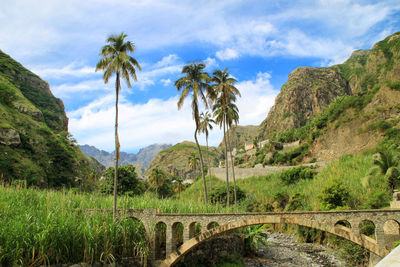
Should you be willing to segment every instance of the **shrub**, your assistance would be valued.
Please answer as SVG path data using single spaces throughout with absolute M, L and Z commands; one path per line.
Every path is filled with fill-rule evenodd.
M 287 211 L 291 211 L 300 210 L 304 207 L 305 202 L 304 197 L 304 195 L 297 193 L 289 200 L 289 201 L 287 205 Z
M 364 207 L 368 209 L 379 209 L 385 207 L 389 205 L 390 197 L 392 196 L 385 191 L 379 191 L 374 193 L 367 198 L 365 202 Z
M 9 106 L 11 106 L 13 101 L 16 100 L 16 95 L 14 90 L 8 85 L 0 81 L 0 101 L 5 104 Z
M 305 179 L 311 179 L 315 176 L 316 172 L 313 168 L 304 166 L 299 166 L 301 167 L 297 167 L 284 171 L 280 174 L 280 178 L 284 184 L 288 185 L 293 184 L 294 184 L 300 180 Z
M 289 200 L 289 195 L 287 193 L 283 192 L 278 192 L 274 194 L 273 200 L 274 204 L 281 210 L 284 210 Z
M 143 185 L 139 180 L 137 174 L 135 170 L 135 166 L 131 165 L 127 165 L 125 166 L 118 166 L 117 190 L 118 195 L 122 195 L 127 194 L 131 196 L 135 195 L 139 195 L 143 193 L 145 189 Z M 112 194 L 114 189 L 114 173 L 115 167 L 110 167 L 103 172 L 104 181 L 100 189 L 101 192 L 105 194 Z
M 400 90 L 400 81 L 394 82 L 387 81 L 386 83 L 391 89 L 396 90 Z
M 344 185 L 342 181 L 336 179 L 326 186 L 318 196 L 324 208 L 325 208 L 329 210 L 345 206 L 350 198 L 350 192 L 347 186 Z
M 227 200 L 226 191 L 226 186 L 221 186 L 215 189 L 214 188 L 212 193 L 210 196 L 211 203 L 219 203 L 223 205 L 226 205 Z M 245 193 L 237 186 L 236 187 L 237 197 L 237 201 L 239 202 L 245 199 L 246 197 Z M 234 187 L 230 184 L 229 190 L 230 194 L 230 198 L 229 203 L 232 204 L 234 203 Z

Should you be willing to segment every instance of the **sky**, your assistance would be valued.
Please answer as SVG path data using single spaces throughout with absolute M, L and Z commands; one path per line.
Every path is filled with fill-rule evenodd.
M 259 125 L 266 117 L 281 87 L 285 83 L 290 72 L 301 66 L 326 67 L 344 62 L 354 50 L 371 48 L 373 44 L 400 30 L 400 0 L 376 1 L 317 0 L 297 1 L 254 0 L 204 0 L 200 1 L 182 0 L 36 0 L 3 0 L 0 12 L 0 49 L 48 82 L 54 95 L 63 100 L 69 120 L 69 130 L 81 145 L 88 144 L 110 152 L 114 150 L 115 78 L 111 78 L 108 84 L 104 83 L 101 72 L 95 72 L 95 67 L 100 58 L 99 53 L 109 35 L 127 33 L 127 39 L 135 44 L 135 51 L 132 55 L 140 64 L 142 71 L 137 71 L 138 80 L 129 89 L 123 81 L 119 107 L 120 112 L 119 127 L 121 151 L 136 152 L 141 148 L 156 143 L 176 144 L 184 140 L 194 141 L 195 124 L 192 118 L 189 98 L 181 110 L 177 109 L 178 92 L 173 83 L 181 77 L 182 66 L 191 62 L 204 62 L 210 74 L 217 69 L 226 70 L 237 80 L 236 86 L 243 96 L 237 100 L 241 125 Z M 210 145 L 218 146 L 222 139 L 222 131 L 216 125 L 208 138 Z M 199 141 L 205 145 L 205 135 L 200 135 Z

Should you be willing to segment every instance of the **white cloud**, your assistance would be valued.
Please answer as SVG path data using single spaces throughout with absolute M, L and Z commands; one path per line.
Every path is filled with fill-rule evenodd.
M 52 79 L 56 79 L 68 77 L 82 77 L 92 75 L 100 75 L 100 73 L 96 73 L 94 67 L 88 66 L 78 66 L 81 65 L 74 62 L 60 68 L 55 68 L 53 67 L 47 68 L 40 66 L 35 66 L 31 68 L 30 69 L 35 73 L 41 77 L 46 79 L 50 78 Z
M 236 86 L 241 93 L 242 97 L 237 99 L 237 105 L 239 109 L 240 119 L 240 125 L 258 125 L 266 118 L 269 111 L 272 106 L 273 106 L 275 97 L 279 93 L 273 87 L 270 83 L 271 76 L 269 73 L 265 73 L 259 72 L 256 79 L 252 80 L 239 82 Z
M 174 144 L 186 140 L 193 140 L 194 127 L 194 123 L 191 112 L 190 101 L 186 101 L 185 105 L 178 112 L 177 105 L 177 96 L 164 101 L 159 99 L 150 99 L 147 103 L 134 105 L 125 101 L 121 101 L 119 108 L 119 130 L 121 146 L 121 150 L 130 151 L 135 150 L 154 143 L 170 143 Z M 68 113 L 70 120 L 70 130 L 81 144 L 90 144 L 105 150 L 112 151 L 114 148 L 114 127 L 115 111 L 113 95 L 109 95 L 73 112 Z
M 55 96 L 61 98 L 71 97 L 75 96 L 76 97 L 78 93 L 82 94 L 83 93 L 91 93 L 101 91 L 105 91 L 105 92 L 109 91 L 114 90 L 114 86 L 113 83 L 111 83 L 105 84 L 103 80 L 101 79 L 97 79 L 95 80 L 84 80 L 80 82 L 74 83 L 65 83 L 54 86 L 53 85 L 51 89 Z
M 160 82 L 165 86 L 166 86 L 170 85 L 172 81 L 170 80 L 172 79 L 167 78 L 169 79 L 161 79 Z
M 151 99 L 143 104 L 131 104 L 122 97 L 119 107 L 119 129 L 121 145 L 121 149 L 131 151 L 155 143 L 176 143 L 186 140 L 194 141 L 194 123 L 189 99 L 186 100 L 181 110 L 177 109 L 178 95 L 165 100 Z M 96 100 L 84 107 L 68 113 L 70 120 L 70 131 L 81 144 L 89 144 L 110 151 L 114 150 L 114 121 L 115 117 L 114 96 L 111 92 L 104 97 Z M 267 115 L 277 93 L 270 83 L 271 74 L 259 72 L 254 80 L 239 82 L 236 87 L 241 91 L 242 97 L 238 99 L 237 104 L 240 116 L 240 125 L 258 125 Z M 217 125 L 209 136 L 209 144 L 216 146 L 222 141 L 222 132 Z M 204 136 L 200 135 L 199 142 L 205 144 Z
M 171 82 L 170 78 L 165 77 L 167 76 L 180 74 L 183 64 L 178 56 L 174 54 L 172 54 L 162 58 L 161 60 L 152 65 L 146 67 L 146 69 L 143 68 L 143 71 L 137 74 L 138 78 L 137 84 L 140 90 L 144 90 L 148 86 L 155 85 L 155 82 L 159 80 L 163 83 L 164 86 L 168 86 Z
M 209 58 L 207 58 L 203 61 L 206 65 L 206 69 L 211 70 L 214 68 L 218 67 L 219 66 L 215 58 L 207 57 Z
M 217 51 L 215 56 L 221 60 L 226 60 L 235 59 L 239 57 L 239 55 L 237 51 L 233 49 L 229 48 L 224 49 L 226 50 Z

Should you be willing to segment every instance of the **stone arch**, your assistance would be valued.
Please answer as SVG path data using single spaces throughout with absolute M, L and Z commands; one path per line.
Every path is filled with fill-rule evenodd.
M 189 224 L 189 239 L 194 237 L 200 234 L 201 232 L 201 224 L 198 222 L 193 222 Z
M 161 260 L 166 258 L 166 232 L 167 226 L 164 222 L 160 221 L 155 225 L 154 230 L 155 237 L 154 244 L 154 258 L 157 260 Z
M 172 241 L 171 245 L 172 247 L 172 251 L 173 251 L 177 248 L 183 244 L 184 225 L 180 222 L 174 222 L 172 226 Z
M 259 217 L 251 219 L 245 219 L 225 224 L 204 232 L 197 236 L 183 243 L 183 244 L 177 251 L 172 253 L 163 261 L 161 266 L 171 266 L 179 260 L 184 255 L 202 242 L 214 236 L 228 231 L 247 226 L 253 225 L 273 223 L 277 223 L 276 219 L 270 216 L 266 216 L 264 217 Z M 286 223 L 299 225 L 324 231 L 349 240 L 365 248 L 371 252 L 381 257 L 383 257 L 388 254 L 388 250 L 380 248 L 375 240 L 366 236 L 353 233 L 349 228 L 340 225 L 336 226 L 331 226 L 319 223 L 313 220 L 305 220 L 301 218 L 292 217 L 292 218 L 287 217 L 280 221 L 280 223 Z
M 376 240 L 376 227 L 374 222 L 370 220 L 362 220 L 359 224 L 359 230 L 360 234 L 366 235 L 367 236 Z
M 351 227 L 351 223 L 347 220 L 340 220 L 336 222 L 334 226 L 338 226 L 338 225 L 349 228 L 349 229 L 353 228 Z
M 220 225 L 218 223 L 213 221 L 213 222 L 208 223 L 207 228 L 207 230 L 210 230 Z
M 400 241 L 400 223 L 396 220 L 392 219 L 387 221 L 383 224 L 384 237 L 385 243 L 385 248 L 389 250 L 391 250 L 393 247 L 395 241 Z

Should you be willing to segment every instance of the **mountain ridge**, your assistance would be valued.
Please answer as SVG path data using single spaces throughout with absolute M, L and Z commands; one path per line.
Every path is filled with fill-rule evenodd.
M 121 152 L 120 153 L 121 158 L 118 165 L 126 165 L 131 164 L 136 165 L 140 165 L 143 172 L 147 168 L 151 161 L 156 155 L 159 152 L 172 146 L 173 145 L 167 144 L 154 144 L 141 148 L 137 154 L 133 153 Z M 99 149 L 94 146 L 89 145 L 85 144 L 86 145 L 79 145 L 79 147 L 83 153 L 87 156 L 93 157 L 106 167 L 114 166 L 114 156 L 115 152 L 109 152 Z

